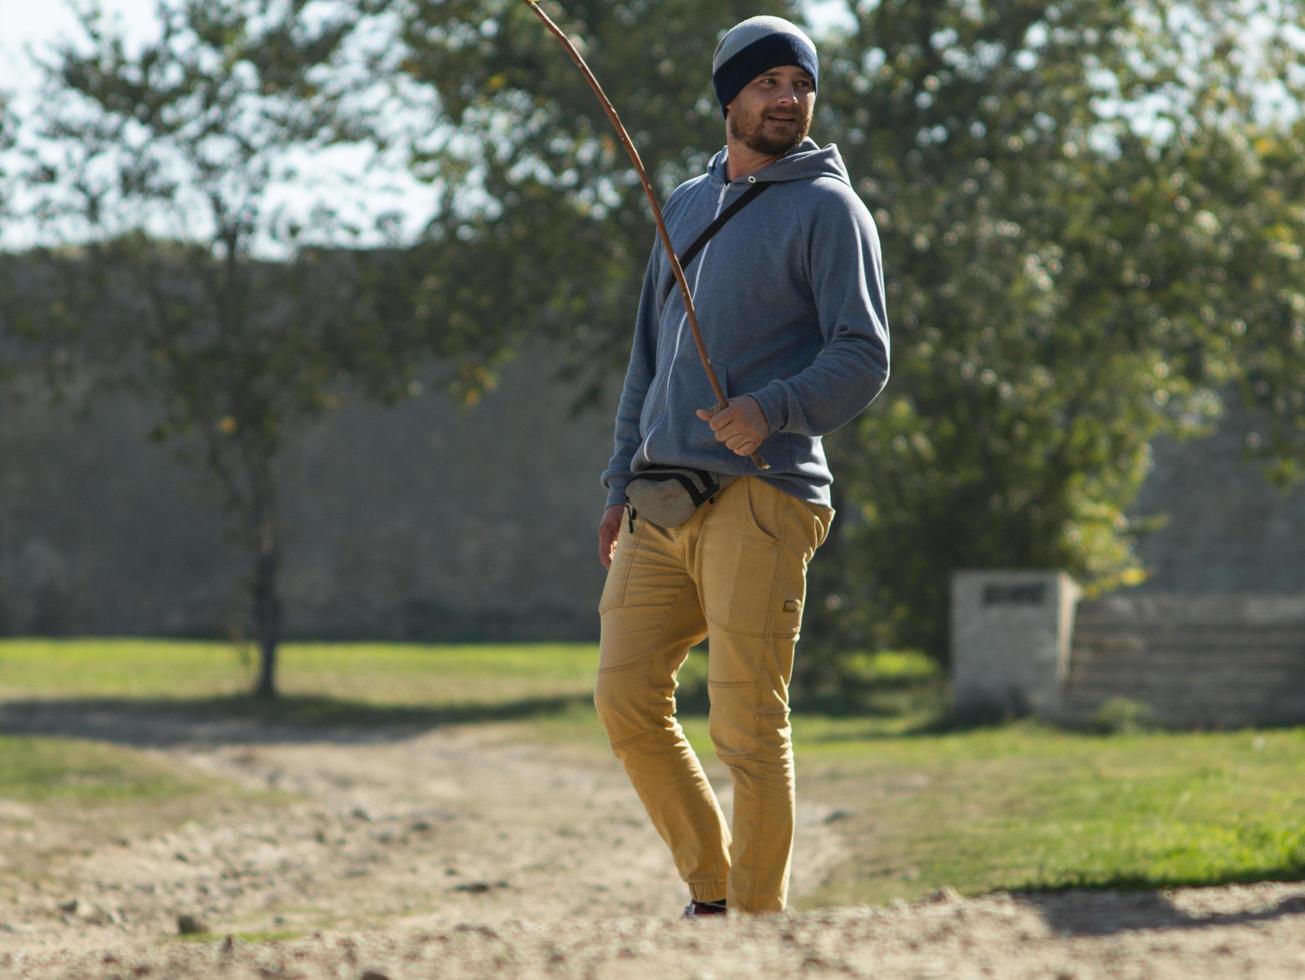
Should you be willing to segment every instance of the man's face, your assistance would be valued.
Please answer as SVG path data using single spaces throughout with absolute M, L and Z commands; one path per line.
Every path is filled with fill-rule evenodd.
M 796 146 L 808 135 L 815 99 L 815 91 L 812 79 L 804 70 L 795 66 L 780 66 L 759 75 L 746 85 L 728 105 L 727 124 L 730 137 L 757 152 L 769 156 L 780 156 Z

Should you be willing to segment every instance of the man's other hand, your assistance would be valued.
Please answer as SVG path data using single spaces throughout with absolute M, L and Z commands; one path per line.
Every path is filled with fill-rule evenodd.
M 741 456 L 750 456 L 758 450 L 770 431 L 764 415 L 755 399 L 746 395 L 732 400 L 723 410 L 714 414 L 711 409 L 699 409 L 696 413 L 699 418 L 707 422 L 713 430 L 716 440 L 723 443 L 734 453 Z
M 616 545 L 624 510 L 624 505 L 618 504 L 605 507 L 600 522 L 598 535 L 600 561 L 605 569 L 610 568 Z

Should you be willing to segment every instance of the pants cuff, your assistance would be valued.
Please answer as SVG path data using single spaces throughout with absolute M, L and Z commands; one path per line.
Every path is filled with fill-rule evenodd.
M 723 879 L 718 881 L 706 882 L 689 882 L 691 896 L 694 901 L 705 902 L 721 901 L 726 897 L 727 889 L 727 881 Z

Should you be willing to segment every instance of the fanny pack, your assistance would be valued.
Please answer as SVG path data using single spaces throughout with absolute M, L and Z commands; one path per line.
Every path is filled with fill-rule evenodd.
M 720 493 L 736 476 L 686 468 L 654 467 L 636 474 L 624 489 L 631 509 L 631 519 L 638 516 L 664 528 L 679 527 L 691 519 L 701 505 Z

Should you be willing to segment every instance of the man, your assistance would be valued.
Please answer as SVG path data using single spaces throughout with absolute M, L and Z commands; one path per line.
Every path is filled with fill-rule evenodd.
M 805 593 L 805 568 L 831 526 L 830 482 L 820 437 L 855 417 L 884 386 L 888 373 L 888 335 L 878 240 L 872 218 L 854 193 L 835 145 L 820 148 L 808 136 L 818 81 L 817 49 L 798 27 L 778 17 L 753 17 L 732 28 L 720 42 L 713 60 L 713 83 L 725 116 L 727 141 L 704 175 L 683 184 L 669 198 L 664 211 L 675 248 L 681 253 L 720 212 L 758 181 L 772 184 L 725 224 L 686 268 L 707 349 L 731 401 L 720 414 L 686 328 L 686 315 L 665 255 L 655 246 L 645 277 L 629 365 L 616 418 L 614 453 L 602 479 L 609 493 L 599 528 L 599 552 L 609 573 L 600 603 L 601 641 L 595 704 L 614 748 L 691 892 L 687 915 L 782 911 L 786 904 L 794 821 L 794 778 L 788 694 Z M 710 736 L 735 785 L 732 834 L 697 758 L 675 718 L 676 675 L 691 646 L 709 640 Z M 626 508 L 626 487 L 641 471 L 670 465 L 737 477 L 680 527 L 662 527 Z M 771 467 L 762 475 L 748 457 L 759 450 Z

